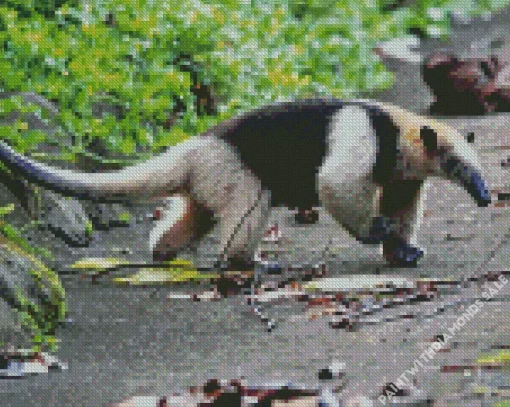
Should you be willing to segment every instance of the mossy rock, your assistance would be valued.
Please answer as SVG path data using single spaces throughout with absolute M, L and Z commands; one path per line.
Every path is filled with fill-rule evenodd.
M 0 242 L 0 292 L 2 317 L 0 321 L 0 350 L 25 348 L 29 347 L 37 351 L 44 350 L 55 350 L 56 341 L 55 332 L 58 323 L 64 319 L 66 311 L 65 302 L 65 293 L 57 275 L 33 255 L 13 242 L 3 238 Z

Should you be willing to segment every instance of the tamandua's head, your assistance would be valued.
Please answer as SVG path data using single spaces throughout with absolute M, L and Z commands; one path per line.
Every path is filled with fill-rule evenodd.
M 480 207 L 487 207 L 491 202 L 491 197 L 489 185 L 482 175 L 482 167 L 478 157 L 474 149 L 458 131 L 452 128 L 444 126 L 433 128 L 424 125 L 420 130 L 420 138 L 423 143 L 427 154 L 432 156 L 435 163 L 434 168 L 436 175 L 446 178 L 456 183 L 464 188 L 471 196 Z
M 386 109 L 400 130 L 399 146 L 401 162 L 400 169 L 404 177 L 424 179 L 429 176 L 436 176 L 450 180 L 465 189 L 480 207 L 487 207 L 491 201 L 490 191 L 488 182 L 484 179 L 482 167 L 476 152 L 461 133 L 452 127 L 432 119 L 414 114 L 392 106 Z

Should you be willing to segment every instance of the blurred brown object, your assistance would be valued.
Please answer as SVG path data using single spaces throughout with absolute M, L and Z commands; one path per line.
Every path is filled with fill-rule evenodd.
M 422 77 L 435 96 L 435 100 L 430 109 L 432 114 L 449 115 L 478 115 L 493 112 L 510 112 L 510 47 L 509 45 L 496 54 L 485 57 L 469 58 L 460 58 L 453 54 L 445 52 L 436 52 L 427 57 L 422 66 Z

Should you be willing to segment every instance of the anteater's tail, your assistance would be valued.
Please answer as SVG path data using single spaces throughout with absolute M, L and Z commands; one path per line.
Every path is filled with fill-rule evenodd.
M 170 148 L 165 152 L 145 162 L 130 166 L 115 172 L 89 173 L 63 169 L 42 164 L 16 152 L 8 145 L 0 141 L 0 161 L 12 171 L 20 175 L 29 181 L 65 195 L 93 200 L 106 201 L 144 200 L 165 195 L 180 188 L 187 180 L 191 169 L 192 157 L 199 147 L 202 140 L 198 137 L 194 137 L 186 141 Z

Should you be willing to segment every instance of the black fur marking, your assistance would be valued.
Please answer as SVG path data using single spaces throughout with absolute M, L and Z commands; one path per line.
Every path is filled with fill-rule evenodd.
M 332 115 L 344 106 L 356 105 L 366 109 L 376 132 L 378 152 L 374 169 L 374 181 L 383 185 L 392 179 L 396 166 L 397 142 L 399 131 L 388 113 L 375 106 L 368 105 L 362 102 L 346 102 L 336 99 L 306 99 L 266 106 L 233 119 L 210 130 L 205 134 L 218 134 L 237 149 L 242 160 L 261 181 L 264 188 L 271 191 L 272 205 L 283 205 L 300 208 L 310 208 L 319 205 L 317 190 L 317 174 L 324 161 L 326 155 L 329 126 Z
M 384 185 L 391 181 L 395 172 L 397 160 L 397 143 L 400 131 L 391 118 L 389 114 L 374 106 L 366 106 L 371 120 L 376 133 L 377 145 L 377 154 L 373 179 L 377 184 Z
M 424 126 L 420 128 L 420 138 L 422 141 L 426 150 L 427 150 L 427 153 L 431 154 L 437 151 L 438 147 L 437 137 L 437 133 L 434 130 L 427 126 Z
M 309 208 L 318 205 L 316 182 L 317 172 L 323 163 L 326 152 L 328 127 L 331 115 L 344 104 L 336 99 L 303 101 L 284 103 L 262 108 L 233 120 L 229 129 L 222 133 L 224 138 L 238 150 L 242 160 L 261 181 L 263 187 L 271 191 L 272 205 L 286 205 L 290 207 Z
M 399 214 L 400 211 L 408 209 L 413 205 L 423 183 L 423 181 L 417 180 L 403 180 L 399 181 L 395 181 L 388 184 L 384 187 L 381 211 L 384 216 L 391 218 Z

